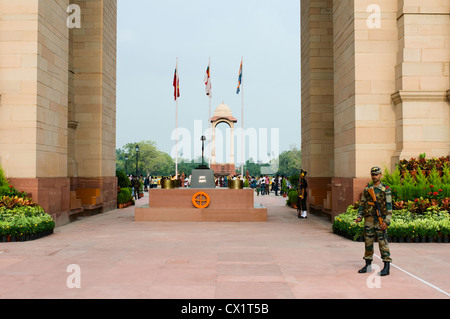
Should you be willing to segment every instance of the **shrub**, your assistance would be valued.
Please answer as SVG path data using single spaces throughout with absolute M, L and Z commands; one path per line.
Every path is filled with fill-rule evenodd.
M 382 182 L 392 189 L 392 197 L 394 208 L 403 208 L 406 204 L 413 212 L 421 214 L 427 209 L 432 206 L 437 206 L 442 210 L 448 209 L 448 205 L 450 196 L 450 170 L 446 164 L 442 171 L 442 178 L 437 168 L 432 168 L 428 176 L 425 175 L 420 168 L 417 168 L 417 174 L 414 178 L 407 170 L 404 174 L 402 179 L 398 166 L 391 174 L 386 168 Z
M 132 200 L 132 192 L 131 188 L 121 188 L 121 189 L 117 196 L 117 203 L 120 204 L 126 203 Z
M 27 197 L 27 193 L 23 192 L 20 192 L 17 190 L 11 185 L 2 185 L 4 186 L 0 186 L 0 197 L 5 196 L 13 197 L 17 196 L 23 198 Z
M 5 176 L 4 172 L 1 166 L 0 167 L 0 187 L 7 186 L 8 186 L 8 181 Z
M 392 220 L 388 229 L 388 235 L 391 237 L 398 237 L 407 238 L 424 237 L 437 238 L 440 236 L 450 236 L 450 216 L 449 212 L 440 210 L 433 205 L 425 210 L 423 214 L 417 214 L 406 209 L 393 210 Z M 352 204 L 348 207 L 346 212 L 337 216 L 333 222 L 332 229 L 334 233 L 356 240 L 360 236 L 363 234 L 363 230 L 362 223 L 357 224 L 353 221 L 357 218 L 357 211 Z
M 0 235 L 4 236 L 6 235 L 15 236 L 19 236 L 33 234 L 39 234 L 45 232 L 52 231 L 55 227 L 55 223 L 52 217 L 48 214 L 46 214 L 43 208 L 33 203 L 33 205 L 24 205 L 23 201 L 11 208 L 6 206 L 0 206 Z M 3 202 L 6 198 L 2 198 Z
M 120 191 L 117 195 L 117 203 L 119 204 L 121 204 L 125 203 L 125 194 L 121 192 Z
M 295 204 L 297 203 L 298 193 L 296 189 L 292 188 L 288 190 L 288 199 L 286 201 L 286 205 L 288 205 L 288 206 L 294 203 Z
M 117 170 L 116 173 L 116 177 L 118 177 L 118 186 L 121 188 L 125 187 L 129 187 L 131 186 L 131 182 L 127 175 L 123 171 Z

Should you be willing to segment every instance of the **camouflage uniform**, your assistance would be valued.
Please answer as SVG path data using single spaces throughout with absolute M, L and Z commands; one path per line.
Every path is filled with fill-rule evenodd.
M 381 183 L 378 186 L 368 185 L 364 190 L 358 212 L 358 218 L 364 218 L 364 229 L 365 251 L 364 259 L 371 261 L 373 260 L 374 246 L 374 239 L 376 234 L 378 240 L 381 257 L 384 262 L 392 262 L 386 232 L 381 230 L 375 207 L 368 203 L 374 201 L 368 191 L 368 189 L 373 187 L 375 192 L 376 197 L 379 204 L 381 217 L 389 227 L 392 216 L 392 199 L 391 190 L 386 186 Z

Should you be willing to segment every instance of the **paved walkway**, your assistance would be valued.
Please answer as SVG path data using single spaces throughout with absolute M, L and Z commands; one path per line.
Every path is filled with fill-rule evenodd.
M 381 278 L 377 276 L 357 274 L 357 270 L 363 265 L 363 243 L 353 242 L 332 234 L 330 221 L 311 214 L 307 220 L 298 219 L 295 210 L 285 206 L 285 198 L 271 196 L 255 197 L 255 201 L 268 207 L 268 223 L 134 223 L 134 207 L 81 219 L 67 226 L 57 228 L 54 235 L 33 242 L 0 244 L 0 298 L 84 298 L 211 299 L 299 299 L 322 298 L 450 298 L 450 246 L 445 244 L 391 244 L 391 253 L 394 260 L 390 276 Z M 137 202 L 137 206 L 143 206 L 149 202 L 147 196 Z M 79 272 L 68 269 L 69 265 L 78 265 L 80 277 L 74 277 Z M 67 288 L 77 282 L 81 283 L 81 288 Z M 375 266 L 382 266 L 381 260 L 375 259 Z

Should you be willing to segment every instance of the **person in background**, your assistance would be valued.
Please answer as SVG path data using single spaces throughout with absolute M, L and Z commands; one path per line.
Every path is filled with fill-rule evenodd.
M 307 186 L 308 188 L 307 182 L 305 178 L 307 174 L 307 172 L 302 169 L 301 170 L 299 179 L 298 192 L 298 206 L 297 204 L 298 217 L 301 218 L 306 219 L 307 217 Z

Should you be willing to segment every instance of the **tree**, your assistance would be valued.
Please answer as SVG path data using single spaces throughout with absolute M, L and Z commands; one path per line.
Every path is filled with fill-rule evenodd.
M 201 162 L 201 156 L 197 158 L 197 160 L 192 159 L 190 162 L 188 162 L 184 159 L 180 160 L 182 161 L 178 163 L 178 170 L 179 174 L 180 174 L 184 173 L 186 177 L 192 174 L 192 170 L 198 168 Z
M 254 163 L 254 162 L 253 158 L 249 158 L 251 159 L 247 160 L 244 168 L 244 171 L 249 171 L 249 175 L 255 177 L 259 177 L 261 174 L 261 165 L 259 164 Z
M 168 176 L 175 173 L 175 165 L 172 159 L 168 154 L 158 150 L 155 142 L 151 141 L 144 141 L 137 143 L 128 143 L 121 149 L 116 149 L 116 169 L 124 171 L 128 175 L 136 175 L 136 160 L 138 157 L 138 175 L 149 176 L 147 175 L 158 176 Z M 139 145 L 139 154 L 137 158 L 136 145 Z
M 291 149 L 280 154 L 279 157 L 279 165 L 278 174 L 287 176 L 291 176 L 299 173 L 299 172 L 301 168 L 301 150 L 298 150 L 295 146 L 291 146 Z

